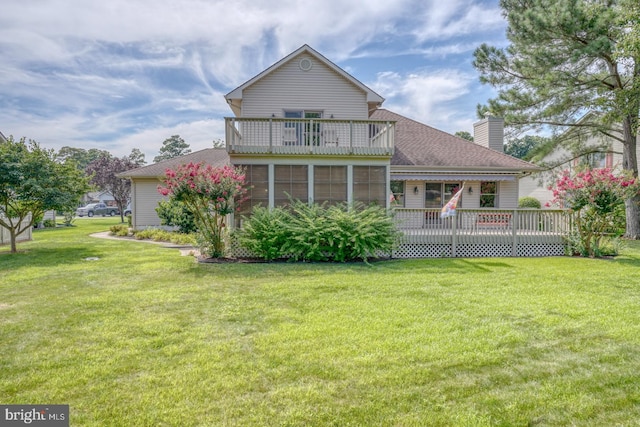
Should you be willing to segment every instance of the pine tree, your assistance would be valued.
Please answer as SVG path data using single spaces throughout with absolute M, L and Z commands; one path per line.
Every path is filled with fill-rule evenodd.
M 480 80 L 497 88 L 499 95 L 484 106 L 478 106 L 479 116 L 487 112 L 504 117 L 506 125 L 519 132 L 548 126 L 561 128 L 580 127 L 591 132 L 619 140 L 623 146 L 623 168 L 638 177 L 638 165 L 636 147 L 640 110 L 640 49 L 637 42 L 640 38 L 640 24 L 637 0 L 501 0 L 500 4 L 508 23 L 507 35 L 510 45 L 503 49 L 482 44 L 474 53 L 474 65 L 480 73 Z M 627 221 L 626 236 L 632 238 L 640 238 L 640 212 L 638 206 L 638 196 L 625 201 Z M 584 116 L 588 112 L 597 113 Z

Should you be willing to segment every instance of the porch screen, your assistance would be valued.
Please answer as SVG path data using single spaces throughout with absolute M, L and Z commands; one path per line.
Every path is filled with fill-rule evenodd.
M 329 204 L 334 204 L 347 201 L 347 166 L 314 166 L 314 201 L 319 204 L 326 202 Z
M 308 165 L 275 165 L 275 206 L 281 206 L 289 204 L 289 196 L 295 200 L 299 200 L 304 202 L 308 201 Z
M 268 165 L 237 165 L 245 169 L 245 188 L 247 188 L 247 192 L 246 194 L 247 200 L 243 202 L 240 208 L 240 215 L 250 215 L 253 207 L 258 206 L 268 207 L 269 202 L 268 193 Z
M 353 174 L 354 186 L 353 190 L 354 201 L 362 202 L 366 205 L 375 204 L 382 206 L 386 206 L 386 169 L 382 166 L 353 166 Z

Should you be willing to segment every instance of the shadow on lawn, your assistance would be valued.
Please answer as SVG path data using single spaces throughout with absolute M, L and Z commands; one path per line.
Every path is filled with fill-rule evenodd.
M 7 252 L 0 252 L 0 269 L 7 271 L 13 271 L 27 267 L 53 267 L 65 264 L 86 263 L 104 256 L 104 251 L 82 246 L 75 247 L 51 248 L 37 248 L 35 247 L 21 250 L 18 246 L 18 252 L 14 254 Z

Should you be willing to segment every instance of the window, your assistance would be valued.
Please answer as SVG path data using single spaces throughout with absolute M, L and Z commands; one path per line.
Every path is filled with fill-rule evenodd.
M 238 165 L 245 170 L 245 188 L 248 189 L 246 194 L 247 200 L 244 201 L 240 207 L 240 214 L 249 216 L 253 208 L 259 205 L 264 207 L 268 206 L 268 165 Z
M 372 204 L 377 204 L 381 206 L 386 206 L 386 168 L 382 166 L 354 166 L 353 169 L 353 193 L 354 201 L 361 202 L 367 205 Z
M 498 187 L 497 182 L 493 181 L 486 181 L 480 183 L 480 208 L 498 208 Z
M 461 186 L 460 183 L 430 182 L 425 183 L 425 208 L 442 208 L 459 190 Z
M 312 125 L 311 121 L 293 121 L 284 123 L 285 131 L 284 130 L 285 139 L 285 145 L 319 145 L 320 141 L 320 123 L 314 122 Z M 292 110 L 284 111 L 284 117 L 294 119 L 322 119 L 322 112 L 318 111 Z
M 347 166 L 314 166 L 314 201 L 319 204 L 326 202 L 330 204 L 334 204 L 347 201 Z
M 594 153 L 590 153 L 584 156 L 580 160 L 580 164 L 587 167 L 591 169 L 602 168 L 606 167 L 607 154 L 600 152 L 596 152 Z
M 392 206 L 399 207 L 405 207 L 405 197 L 404 199 L 405 191 L 405 181 L 391 181 L 390 185 L 392 196 L 391 202 Z
M 275 181 L 274 185 L 275 197 L 275 206 L 281 206 L 289 204 L 289 196 L 295 200 L 299 200 L 304 202 L 308 201 L 308 165 L 275 165 Z

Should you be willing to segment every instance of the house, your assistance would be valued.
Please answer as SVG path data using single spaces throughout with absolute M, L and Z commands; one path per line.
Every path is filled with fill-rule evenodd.
M 235 116 L 226 118 L 226 149 L 209 149 L 119 174 L 132 180 L 133 227 L 140 228 L 161 225 L 154 208 L 162 197 L 156 190 L 165 171 L 189 162 L 203 162 L 215 165 L 230 164 L 244 168 L 249 189 L 248 200 L 242 205 L 243 214 L 249 215 L 254 206 L 279 206 L 287 203 L 289 196 L 304 201 L 320 203 L 359 202 L 395 208 L 404 228 L 414 230 L 441 230 L 437 243 L 413 236 L 407 243 L 414 246 L 406 256 L 456 255 L 455 246 L 443 251 L 442 234 L 455 235 L 457 230 L 478 231 L 477 223 L 500 227 L 501 235 L 515 223 L 509 213 L 485 217 L 475 211 L 516 210 L 518 198 L 518 179 L 526 174 L 537 171 L 538 167 L 503 153 L 503 120 L 489 116 L 474 125 L 475 143 L 451 135 L 382 108 L 384 98 L 305 44 L 292 53 L 227 94 L 225 98 Z M 440 219 L 439 211 L 463 185 L 465 189 L 458 207 L 471 210 L 468 217 L 453 221 Z M 516 254 L 515 242 L 512 237 L 508 242 L 510 254 Z M 434 249 L 416 250 L 415 245 L 436 245 Z
M 90 203 L 103 203 L 108 206 L 116 206 L 116 202 L 113 196 L 109 191 L 105 190 L 101 190 L 99 191 L 95 191 L 87 193 L 83 196 L 81 202 L 83 206 Z
M 596 134 L 588 128 L 576 127 L 568 130 L 556 138 L 555 142 L 547 147 L 541 147 L 545 150 L 539 155 L 535 162 L 547 171 L 543 173 L 536 173 L 523 177 L 519 181 L 519 192 L 521 197 L 533 197 L 539 200 L 543 207 L 553 200 L 553 193 L 548 187 L 552 184 L 561 170 L 573 170 L 586 167 L 593 168 L 609 168 L 622 169 L 623 146 L 621 141 L 615 138 L 622 134 L 614 132 L 610 135 Z M 637 138 L 636 157 L 640 154 L 640 134 Z M 593 113 L 587 113 L 577 124 L 587 121 Z M 586 152 L 587 154 L 579 155 Z

